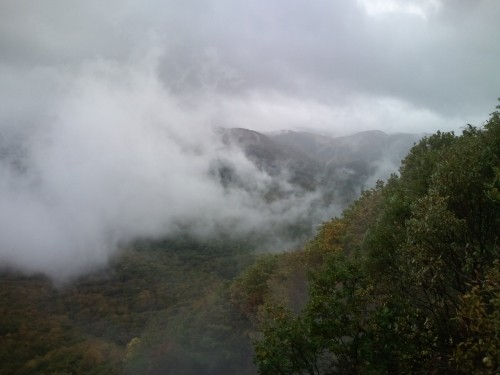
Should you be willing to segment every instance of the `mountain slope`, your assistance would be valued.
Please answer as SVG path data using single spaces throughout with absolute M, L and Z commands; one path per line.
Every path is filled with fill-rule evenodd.
M 500 113 L 495 111 L 483 128 L 467 127 L 461 136 L 438 132 L 415 145 L 403 161 L 399 176 L 392 176 L 386 184 L 381 183 L 366 192 L 337 218 L 323 224 L 316 237 L 301 251 L 262 259 L 241 275 L 232 286 L 241 311 L 257 324 L 262 336 L 255 344 L 259 374 L 294 373 L 330 374 L 381 373 L 497 374 L 500 368 L 500 350 L 498 346 L 498 335 L 500 324 L 500 261 L 498 245 L 500 234 Z M 304 297 L 304 286 L 297 287 L 296 280 L 304 280 L 308 285 L 308 295 Z
M 386 134 L 380 131 L 368 131 L 348 136 L 335 138 L 304 132 L 285 131 L 268 135 L 245 129 L 235 128 L 233 129 L 221 129 L 220 133 L 226 145 L 240 148 L 255 165 L 273 177 L 284 179 L 298 189 L 319 192 L 323 206 L 335 205 L 342 208 L 356 197 L 362 190 L 374 185 L 378 179 L 384 179 L 396 172 L 402 158 L 421 136 L 417 134 Z

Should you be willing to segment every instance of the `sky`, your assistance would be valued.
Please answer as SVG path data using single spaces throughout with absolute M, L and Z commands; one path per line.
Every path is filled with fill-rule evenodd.
M 280 220 L 294 221 L 307 213 L 315 195 L 292 191 L 287 199 L 266 205 L 260 194 L 276 183 L 247 160 L 240 150 L 224 147 L 211 131 L 215 127 L 242 127 L 264 132 L 288 129 L 342 135 L 375 128 L 388 132 L 430 132 L 460 129 L 468 123 L 481 125 L 495 108 L 500 92 L 499 2 L 495 0 L 472 1 L 462 0 L 314 0 L 253 0 L 122 0 L 69 2 L 65 0 L 1 0 L 0 5 L 0 264 L 29 273 L 41 272 L 62 280 L 105 265 L 121 245 L 138 237 L 161 237 L 187 225 L 200 234 L 212 232 L 221 226 L 242 232 L 269 228 Z M 222 189 L 209 172 L 220 160 L 233 162 L 250 190 Z M 291 187 L 279 182 L 284 192 Z
M 63 0 L 3 0 L 0 5 L 0 88 L 4 106 L 23 108 L 38 106 L 58 93 L 59 85 L 78 76 L 86 65 L 99 61 L 115 64 L 139 65 L 147 55 L 165 88 L 192 106 L 201 106 L 209 112 L 207 121 L 213 125 L 244 127 L 262 131 L 285 129 L 316 130 L 336 135 L 375 128 L 391 132 L 409 132 L 459 129 L 469 122 L 480 125 L 495 107 L 500 85 L 500 49 L 498 45 L 500 4 L 497 0 L 259 0 L 251 1 L 229 0 L 121 0 L 68 2 Z

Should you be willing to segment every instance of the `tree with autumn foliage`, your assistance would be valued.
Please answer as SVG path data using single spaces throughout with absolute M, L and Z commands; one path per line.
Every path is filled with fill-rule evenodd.
M 308 302 L 298 314 L 284 306 L 268 306 L 261 327 L 262 338 L 255 343 L 255 359 L 261 374 L 464 373 L 496 374 L 500 371 L 500 350 L 497 344 L 500 327 L 499 303 L 500 299 L 499 247 L 500 229 L 500 115 L 495 111 L 482 129 L 467 125 L 461 136 L 439 132 L 420 141 L 403 161 L 399 176 L 393 175 L 388 181 L 367 192 L 338 218 L 324 224 L 316 237 L 306 249 L 311 256 L 321 254 L 322 266 L 310 269 Z

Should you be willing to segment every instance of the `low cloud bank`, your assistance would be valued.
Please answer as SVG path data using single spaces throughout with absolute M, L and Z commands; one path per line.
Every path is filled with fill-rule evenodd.
M 30 70 L 29 75 L 3 70 L 1 78 L 3 83 L 16 82 L 10 86 L 13 106 L 3 105 L 0 114 L 0 264 L 27 272 L 42 272 L 58 279 L 65 279 L 105 264 L 119 245 L 140 237 L 158 237 L 176 233 L 181 228 L 189 227 L 195 234 L 208 235 L 221 228 L 237 234 L 249 233 L 273 227 L 278 222 L 292 223 L 311 213 L 311 202 L 318 198 L 316 194 L 297 190 L 286 182 L 269 176 L 248 160 L 240 149 L 223 143 L 215 130 L 214 116 L 206 106 L 200 106 L 172 95 L 157 76 L 153 61 L 147 60 L 123 65 L 102 61 L 86 64 L 73 71 Z M 230 161 L 246 189 L 224 186 L 213 170 L 214 164 L 221 160 Z M 273 202 L 263 198 L 266 192 L 277 187 L 287 195 Z

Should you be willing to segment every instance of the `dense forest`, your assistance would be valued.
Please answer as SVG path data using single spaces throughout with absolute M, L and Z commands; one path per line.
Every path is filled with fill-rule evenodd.
M 252 360 L 251 342 L 248 337 L 249 325 L 231 305 L 229 297 L 229 283 L 242 269 L 253 263 L 254 256 L 248 243 L 221 236 L 200 241 L 187 234 L 179 234 L 173 238 L 157 241 L 141 240 L 125 248 L 112 261 L 109 267 L 61 285 L 54 285 L 50 279 L 42 275 L 28 277 L 5 271 L 0 279 L 0 374 L 233 374 L 251 374 L 256 372 Z
M 494 112 L 483 128 L 468 126 L 461 135 L 439 132 L 418 142 L 403 161 L 399 173 L 367 190 L 338 217 L 324 223 L 314 238 L 302 249 L 276 254 L 256 254 L 254 250 L 259 238 L 243 239 L 221 234 L 201 240 L 183 232 L 161 240 L 142 239 L 123 247 L 107 268 L 57 286 L 44 275 L 25 276 L 10 270 L 3 270 L 0 279 L 0 374 L 290 374 L 386 374 L 435 373 L 492 374 L 500 372 L 500 266 L 498 244 L 500 233 L 500 112 Z
M 420 141 L 403 161 L 399 174 L 367 191 L 339 217 L 325 223 L 315 238 L 303 251 L 262 258 L 238 277 L 233 289 L 241 311 L 256 323 L 261 333 L 255 344 L 255 359 L 261 374 L 402 374 L 421 373 L 496 374 L 500 372 L 500 268 L 499 257 L 500 213 L 500 113 L 495 111 L 482 129 L 468 125 L 461 136 L 439 132 Z

